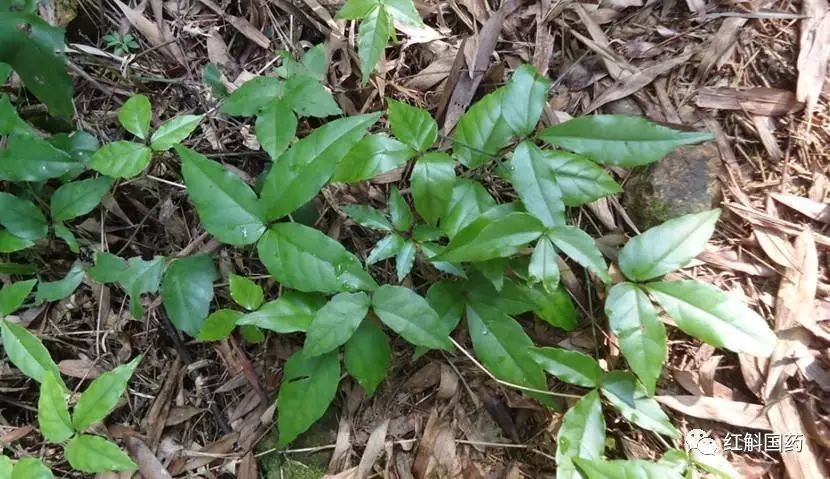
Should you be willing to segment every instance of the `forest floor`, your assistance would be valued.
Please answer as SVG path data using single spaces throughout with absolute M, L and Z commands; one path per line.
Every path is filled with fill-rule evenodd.
M 369 83 L 362 86 L 356 60 L 354 24 L 332 19 L 342 4 L 339 0 L 284 0 L 214 3 L 209 0 L 152 0 L 136 4 L 84 1 L 54 3 L 43 12 L 67 27 L 79 126 L 105 139 L 116 133 L 115 111 L 130 94 L 143 93 L 153 101 L 155 119 L 211 111 L 216 103 L 202 77 L 206 63 L 217 65 L 230 86 L 278 65 L 277 49 L 297 53 L 324 42 L 330 59 L 326 82 L 346 115 L 381 110 L 390 96 L 434 111 L 446 134 L 473 98 L 455 92 L 470 87 L 468 71 L 478 72 L 476 98 L 502 84 L 516 66 L 530 62 L 555 81 L 542 121 L 552 125 L 572 116 L 625 109 L 653 120 L 713 132 L 718 149 L 723 215 L 708 249 L 683 276 L 701 279 L 742 297 L 772 324 L 782 340 L 770 361 L 719 351 L 676 332 L 670 338 L 669 359 L 658 385 L 658 398 L 682 432 L 699 427 L 722 442 L 726 434 L 803 434 L 802 452 L 724 451 L 724 455 L 744 477 L 808 478 L 830 460 L 830 106 L 830 82 L 825 82 L 830 46 L 830 17 L 826 0 L 762 0 L 740 1 L 673 0 L 531 1 L 443 0 L 415 1 L 427 28 L 402 30 Z M 130 386 L 128 405 L 113 416 L 107 434 L 159 460 L 174 476 L 258 478 L 267 465 L 269 477 L 353 477 L 357 467 L 372 468 L 371 477 L 398 478 L 452 477 L 485 478 L 553 477 L 555 436 L 561 417 L 497 383 L 465 355 L 433 352 L 413 362 L 409 347 L 397 342 L 392 374 L 370 401 L 345 380 L 330 414 L 287 452 L 268 449 L 273 427 L 273 400 L 285 359 L 301 346 L 301 338 L 282 334 L 252 346 L 235 337 L 216 343 L 174 342 L 160 320 L 159 301 L 147 298 L 147 315 L 138 322 L 129 316 L 122 291 L 87 283 L 65 302 L 24 311 L 20 319 L 33 322 L 66 376 L 89 378 L 139 353 L 146 355 Z M 144 179 L 122 182 L 100 211 L 81 224 L 87 244 L 130 255 L 181 255 L 199 251 L 214 252 L 222 270 L 267 279 L 252 250 L 224 248 L 194 226 L 199 223 L 183 192 L 177 168 L 161 162 Z M 191 144 L 250 180 L 262 172 L 268 158 L 256 143 L 251 122 L 212 116 Z M 56 460 L 55 471 L 72 477 L 34 432 L 36 389 L 1 364 L 0 383 L 4 423 L 0 425 L 0 442 Z M 346 221 L 330 207 L 348 197 L 385 198 L 384 190 L 405 176 L 396 170 L 371 183 L 326 190 L 319 204 L 319 227 L 364 257 L 372 242 L 364 230 Z M 610 245 L 636 229 L 621 197 L 610 197 L 569 213 L 575 222 Z M 619 457 L 654 458 L 666 449 L 656 436 L 620 422 L 609 423 L 609 450 Z M 607 366 L 621 361 L 610 337 L 596 337 L 589 326 L 567 334 L 531 325 L 528 332 L 539 345 L 570 343 L 601 352 Z M 564 277 L 586 323 L 605 320 L 580 276 Z M 131 53 L 114 55 L 102 37 L 112 32 L 131 33 L 140 46 Z M 38 257 L 60 275 L 74 258 Z M 218 307 L 230 302 L 225 284 L 216 284 Z M 415 270 L 410 287 L 424 279 Z M 470 339 L 458 333 L 457 342 L 468 345 Z

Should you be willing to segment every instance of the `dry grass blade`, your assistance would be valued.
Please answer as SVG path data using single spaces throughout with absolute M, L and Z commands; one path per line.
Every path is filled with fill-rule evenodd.
M 384 449 L 389 422 L 389 419 L 386 419 L 372 431 L 367 442 L 365 449 L 357 469 L 356 479 L 367 479 L 372 471 L 372 466 L 376 463 Z
M 168 43 L 165 39 L 165 37 L 158 25 L 145 17 L 140 11 L 131 8 L 118 0 L 113 0 L 132 26 L 154 47 L 159 48 L 172 59 L 183 65 L 187 65 L 185 55 L 176 43 Z
M 249 22 L 243 18 L 228 14 L 218 5 L 211 0 L 199 0 L 200 2 L 220 16 L 229 23 L 244 36 L 264 49 L 268 49 L 271 43 L 269 39 Z
M 794 112 L 800 109 L 804 105 L 797 101 L 794 94 L 790 91 L 773 88 L 760 87 L 746 89 L 724 88 L 702 88 L 697 92 L 696 105 L 703 108 L 744 111 L 753 115 L 770 116 L 779 116 Z
M 794 195 L 779 193 L 771 193 L 770 196 L 777 201 L 805 215 L 814 220 L 828 224 L 830 224 L 830 205 L 807 198 Z
M 659 63 L 644 69 L 626 78 L 621 84 L 606 90 L 596 98 L 592 102 L 586 109 L 584 113 L 589 113 L 610 102 L 624 98 L 638 91 L 652 82 L 659 76 L 668 72 L 676 67 L 685 63 L 693 56 L 693 52 L 689 52 L 680 56 Z
M 126 440 L 126 446 L 131 457 L 138 466 L 140 474 L 146 479 L 172 479 L 171 475 L 144 442 L 134 437 L 128 437 Z
M 773 430 L 764 412 L 764 407 L 760 405 L 717 398 L 697 396 L 681 396 L 655 396 L 656 400 L 668 407 L 687 415 L 740 427 L 762 430 Z

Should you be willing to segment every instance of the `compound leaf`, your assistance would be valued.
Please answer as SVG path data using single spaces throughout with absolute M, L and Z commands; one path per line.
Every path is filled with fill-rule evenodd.
M 50 201 L 50 213 L 53 221 L 66 221 L 88 213 L 94 209 L 101 201 L 112 185 L 112 179 L 105 177 L 75 181 L 63 184 L 53 194 Z
M 363 292 L 355 293 L 340 293 L 332 297 L 330 301 L 317 312 L 307 331 L 304 347 L 305 355 L 309 357 L 319 356 L 334 350 L 348 341 L 357 329 L 368 312 L 370 301 L 369 296 Z
M 7 357 L 22 373 L 40 383 L 44 381 L 45 375 L 50 373 L 60 379 L 60 372 L 49 353 L 40 340 L 26 329 L 19 325 L 0 318 L 0 328 L 2 332 L 3 346 Z
M 41 433 L 48 441 L 55 443 L 63 442 L 74 434 L 67 403 L 66 392 L 64 384 L 50 372 L 46 372 L 44 380 L 41 384 L 38 402 L 38 422 Z
M 353 183 L 369 180 L 381 174 L 388 172 L 404 165 L 416 152 L 400 141 L 381 134 L 369 134 L 358 142 L 339 163 L 332 178 L 332 182 Z
M 454 154 L 463 165 L 469 168 L 476 168 L 490 161 L 505 145 L 512 135 L 511 128 L 502 116 L 502 105 L 504 89 L 502 88 L 487 95 L 470 107 L 468 111 L 461 116 L 456 127 L 453 145 Z
M 603 372 L 596 360 L 587 354 L 554 347 L 530 348 L 530 356 L 547 372 L 562 381 L 579 386 L 588 388 L 599 387 L 602 378 Z
M 639 384 L 631 373 L 619 371 L 613 371 L 605 375 L 602 380 L 601 391 L 606 398 L 621 414 L 624 418 L 640 427 L 674 438 L 680 438 L 680 433 L 672 424 L 657 402 L 649 396 L 646 390 Z
M 371 397 L 382 380 L 388 375 L 392 356 L 392 352 L 389 339 L 382 329 L 372 321 L 367 320 L 362 322 L 358 328 L 346 343 L 344 349 L 344 363 L 349 374 L 359 383 L 366 393 L 367 397 Z
M 229 281 L 230 293 L 233 300 L 242 307 L 248 310 L 256 310 L 261 306 L 264 298 L 263 290 L 257 283 L 245 277 L 234 274 L 230 274 Z
M 554 180 L 559 188 L 564 205 L 574 207 L 597 200 L 602 197 L 623 191 L 605 169 L 583 156 L 577 155 L 559 150 L 553 151 L 544 151 L 544 158 L 548 167 L 553 172 Z
M 139 467 L 115 444 L 101 437 L 92 435 L 78 435 L 70 440 L 64 451 L 67 460 L 72 468 L 79 471 L 89 473 L 99 473 L 117 471 L 134 471 Z
M 389 123 L 392 134 L 412 148 L 420 152 L 425 151 L 433 145 L 437 139 L 437 124 L 430 114 L 426 110 L 391 99 L 387 99 Z
M 556 461 L 557 465 L 556 479 L 582 479 L 582 475 L 577 470 L 572 461 L 575 457 L 589 460 L 600 459 L 605 446 L 605 423 L 601 406 L 599 393 L 594 390 L 584 396 L 565 413 L 557 437 Z
M 398 286 L 384 285 L 375 291 L 372 298 L 372 308 L 381 321 L 413 345 L 436 349 L 451 350 L 453 346 L 447 335 L 442 332 L 440 326 L 441 320 L 438 315 L 424 298 L 408 288 Z
M 442 229 L 451 238 L 481 215 L 497 204 L 480 182 L 464 178 L 457 178 L 453 187 L 451 196 L 445 214 L 441 219 L 440 225 Z
M 169 318 L 176 328 L 193 337 L 197 337 L 208 314 L 213 296 L 213 282 L 219 277 L 211 257 L 205 254 L 199 254 L 194 256 L 174 260 L 169 266 L 162 282 L 161 293 L 163 304 Z
M 256 136 L 263 149 L 274 162 L 286 150 L 295 136 L 298 122 L 289 104 L 283 100 L 275 99 L 261 110 L 257 116 L 255 127 Z
M 126 141 L 116 141 L 104 145 L 95 152 L 90 159 L 89 166 L 96 171 L 110 177 L 117 178 L 131 178 L 141 173 L 149 164 L 152 157 L 152 150 L 147 146 L 137 143 Z
M 152 113 L 152 108 L 149 99 L 143 95 L 139 94 L 131 97 L 122 105 L 118 112 L 118 119 L 122 126 L 128 131 L 140 139 L 146 139 L 149 132 Z
M 547 93 L 552 83 L 546 76 L 539 73 L 533 65 L 525 64 L 516 69 L 504 90 L 501 109 L 503 118 L 516 136 L 526 136 L 533 132 L 541 116 L 544 107 L 547 103 Z
M 423 156 L 415 163 L 410 178 L 412 195 L 416 210 L 430 225 L 436 225 L 439 219 L 443 216 L 450 201 L 455 181 L 455 164 L 451 157 L 444 153 L 431 153 Z
M 305 431 L 325 413 L 336 393 L 340 377 L 339 355 L 336 350 L 320 356 L 309 357 L 301 350 L 289 358 L 285 364 L 277 401 L 278 425 L 278 438 L 277 447 L 284 447 Z
M 592 271 L 605 283 L 609 283 L 611 279 L 607 271 L 607 266 L 602 256 L 593 239 L 586 233 L 577 227 L 565 225 L 552 228 L 548 231 L 547 236 L 553 243 L 558 248 L 569 257 L 582 266 Z
M 511 211 L 510 204 L 498 206 L 489 210 L 464 228 L 453 237 L 444 251 L 431 260 L 455 262 L 478 262 L 500 257 L 508 257 L 517 253 L 525 246 L 539 237 L 544 231 L 544 226 L 539 220 L 527 213 Z
M 510 163 L 510 180 L 527 211 L 534 215 L 547 227 L 565 225 L 565 206 L 562 198 L 562 194 L 557 183 L 550 163 L 546 159 L 543 151 L 527 139 L 517 146 Z
M 138 365 L 142 361 L 142 356 L 138 356 L 128 363 L 117 367 L 112 370 L 102 374 L 92 382 L 89 386 L 81 395 L 73 410 L 72 417 L 72 424 L 76 431 L 82 432 L 95 423 L 105 418 L 117 405 L 119 400 L 127 388 L 128 383 Z

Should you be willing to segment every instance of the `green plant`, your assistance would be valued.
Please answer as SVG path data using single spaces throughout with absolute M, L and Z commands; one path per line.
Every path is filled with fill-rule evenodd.
M 133 35 L 128 33 L 122 36 L 120 33 L 114 31 L 102 37 L 105 43 L 107 48 L 113 49 L 113 53 L 118 56 L 130 53 L 138 49 L 139 45 L 137 41 Z
M 102 374 L 91 382 L 78 398 L 70 414 L 67 398 L 69 390 L 61 378 L 59 369 L 40 340 L 23 327 L 4 318 L 22 306 L 36 284 L 36 280 L 5 284 L 0 291 L 0 328 L 6 357 L 24 374 L 41 384 L 37 410 L 39 429 L 44 438 L 51 443 L 63 445 L 65 456 L 71 467 L 78 471 L 92 473 L 136 470 L 137 466 L 132 461 L 118 446 L 102 437 L 86 433 L 90 426 L 101 421 L 115 409 L 127 386 L 128 381 L 141 360 L 140 356 L 129 363 Z M 14 466 L 8 457 L 0 455 L 0 477 L 19 478 L 52 478 L 52 473 L 40 460 L 32 458 L 21 459 Z M 43 283 L 37 292 L 39 297 Z

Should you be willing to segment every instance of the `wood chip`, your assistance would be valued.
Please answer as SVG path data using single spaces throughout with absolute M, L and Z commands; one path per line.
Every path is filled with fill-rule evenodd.
M 764 407 L 760 405 L 717 398 L 696 396 L 684 396 L 655 396 L 656 400 L 668 407 L 690 416 L 714 421 L 735 426 L 768 431 L 773 429 L 764 413 Z
M 753 115 L 770 116 L 780 116 L 797 111 L 803 107 L 803 103 L 797 101 L 795 95 L 790 91 L 773 88 L 762 87 L 745 89 L 727 88 L 707 88 L 699 89 L 696 99 L 697 107 L 725 110 L 733 110 L 744 111 Z

